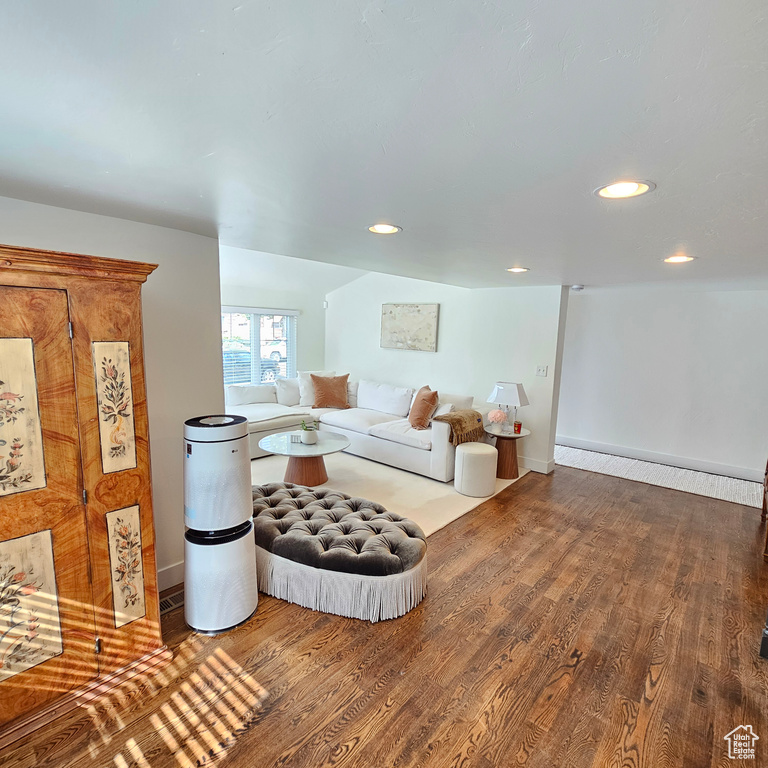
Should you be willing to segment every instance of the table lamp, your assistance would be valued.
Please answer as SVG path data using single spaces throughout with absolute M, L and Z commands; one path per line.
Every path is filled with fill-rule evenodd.
M 508 429 L 508 414 L 510 405 L 514 407 L 514 420 L 517 421 L 517 407 L 528 405 L 529 401 L 526 395 L 522 384 L 509 382 L 496 382 L 493 390 L 487 399 L 487 402 L 499 404 L 499 410 L 503 409 L 507 415 L 505 420 L 506 422 L 504 429 Z

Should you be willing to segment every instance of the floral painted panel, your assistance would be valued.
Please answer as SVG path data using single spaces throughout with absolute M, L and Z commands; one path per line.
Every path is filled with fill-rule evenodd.
M 33 342 L 31 338 L 1 338 L 0 343 L 0 496 L 46 487 L 46 482 L 42 435 L 37 392 Z
M 128 342 L 93 342 L 93 355 L 98 403 L 102 464 L 102 469 L 105 474 L 137 467 L 136 455 L 129 347 Z
M 0 682 L 61 654 L 63 649 L 54 566 L 51 530 L 40 532 L 0 542 Z
M 145 600 L 139 505 L 126 508 L 111 512 L 106 515 L 112 577 L 112 586 L 115 626 L 120 627 L 136 619 L 144 616 L 146 611 Z

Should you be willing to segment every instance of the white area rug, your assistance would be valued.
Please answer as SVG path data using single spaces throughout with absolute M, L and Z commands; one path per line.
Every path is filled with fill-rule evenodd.
M 659 464 L 563 446 L 555 445 L 555 463 L 562 465 L 637 481 L 759 508 L 762 507 L 763 485 L 758 483 Z
M 464 496 L 455 491 L 453 482 L 444 483 L 345 453 L 336 453 L 324 457 L 329 479 L 322 487 L 340 491 L 349 495 L 368 499 L 381 504 L 387 509 L 415 521 L 428 536 L 476 507 L 487 499 Z M 251 461 L 251 473 L 253 484 L 263 484 L 283 481 L 287 460 L 284 456 L 271 455 Z M 516 481 L 497 479 L 494 495 Z M 522 478 L 529 470 L 520 469 Z

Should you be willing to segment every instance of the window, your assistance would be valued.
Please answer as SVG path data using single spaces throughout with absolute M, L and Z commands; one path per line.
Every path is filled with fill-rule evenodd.
M 298 312 L 294 310 L 274 310 L 223 306 L 222 311 L 222 343 L 224 378 L 224 385 L 243 383 L 269 383 L 280 377 L 294 377 L 296 373 L 296 324 Z

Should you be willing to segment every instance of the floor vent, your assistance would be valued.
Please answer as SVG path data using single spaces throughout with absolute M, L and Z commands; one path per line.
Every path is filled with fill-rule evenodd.
M 175 609 L 176 609 L 184 605 L 184 590 L 182 589 L 177 592 L 168 595 L 160 600 L 160 616 L 164 615 Z

